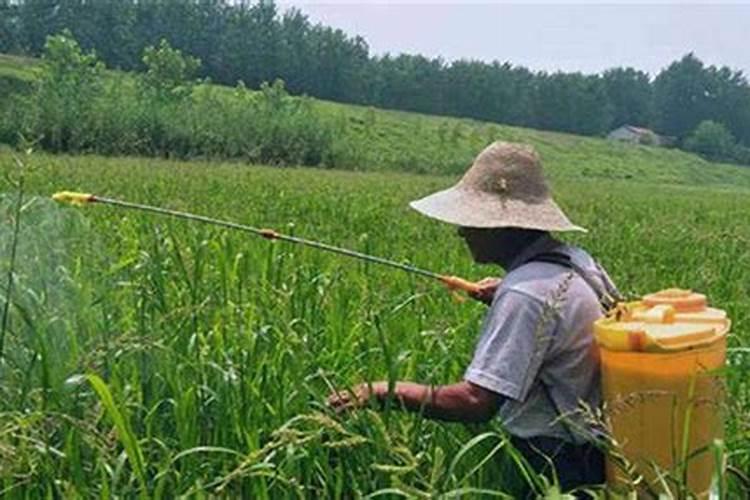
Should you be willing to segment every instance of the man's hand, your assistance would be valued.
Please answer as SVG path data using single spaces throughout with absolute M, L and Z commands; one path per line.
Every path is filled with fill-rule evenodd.
M 474 293 L 469 293 L 469 296 L 474 299 L 489 305 L 491 304 L 496 290 L 499 285 L 501 280 L 499 278 L 487 277 L 476 283 L 479 285 L 479 290 Z
M 382 400 L 388 394 L 388 383 L 383 381 L 383 382 L 364 383 L 356 385 L 351 391 L 346 389 L 342 390 L 337 390 L 330 394 L 326 402 L 335 412 L 340 413 L 364 407 L 372 400 Z

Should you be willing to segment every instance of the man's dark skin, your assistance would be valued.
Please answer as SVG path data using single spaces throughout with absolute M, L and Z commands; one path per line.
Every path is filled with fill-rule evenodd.
M 486 422 L 496 414 L 501 396 L 496 393 L 466 381 L 440 386 L 432 386 L 399 380 L 395 385 L 392 396 L 407 409 L 413 411 L 421 411 L 427 417 L 439 420 L 472 423 Z M 520 252 L 548 232 L 511 228 L 479 228 L 459 227 L 458 234 L 466 241 L 475 262 L 482 264 L 497 264 L 506 270 Z M 357 385 L 353 391 L 336 391 L 328 397 L 328 404 L 336 410 L 345 410 L 363 406 L 372 398 L 383 403 L 388 396 L 388 381 Z M 490 302 L 498 283 L 498 279 L 488 278 L 480 282 L 481 290 L 472 297 L 486 303 Z

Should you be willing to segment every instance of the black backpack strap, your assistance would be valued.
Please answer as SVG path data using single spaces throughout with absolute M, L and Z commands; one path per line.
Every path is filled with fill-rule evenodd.
M 602 309 L 605 314 L 613 309 L 621 298 L 614 294 L 595 279 L 580 266 L 575 263 L 570 256 L 564 253 L 552 251 L 535 255 L 525 262 L 542 262 L 556 264 L 571 270 L 583 279 L 583 280 L 595 294 L 599 302 Z
M 604 314 L 605 314 L 614 308 L 618 301 L 619 297 L 614 296 L 606 290 L 606 285 L 604 286 L 595 279 L 580 266 L 573 262 L 572 258 L 565 253 L 552 251 L 544 253 L 538 254 L 529 259 L 524 263 L 537 262 L 542 262 L 555 264 L 570 270 L 580 276 L 589 287 L 595 294 L 598 299 L 601 308 Z M 565 417 L 550 391 L 549 384 L 540 377 L 539 379 L 541 387 L 546 399 L 548 400 L 557 415 L 558 420 L 562 426 L 569 438 L 571 443 L 576 443 L 575 434 L 568 423 L 565 421 Z

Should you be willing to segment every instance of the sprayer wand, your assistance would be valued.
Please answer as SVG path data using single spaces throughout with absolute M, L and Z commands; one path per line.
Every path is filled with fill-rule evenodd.
M 114 199 L 102 197 L 91 194 L 64 191 L 53 194 L 52 198 L 58 202 L 81 206 L 91 203 L 99 203 L 175 217 L 188 220 L 201 222 L 255 234 L 269 240 L 279 240 L 302 245 L 402 270 L 411 273 L 438 280 L 451 290 L 459 290 L 469 293 L 477 293 L 481 290 L 478 284 L 455 276 L 443 275 L 409 265 L 316 241 L 280 233 L 272 229 L 260 228 L 212 218 L 200 215 Z

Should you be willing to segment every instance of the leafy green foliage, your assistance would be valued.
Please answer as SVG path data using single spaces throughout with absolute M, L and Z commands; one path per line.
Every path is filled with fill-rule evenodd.
M 688 54 L 679 61 L 673 63 L 658 75 L 653 84 L 657 129 L 668 135 L 683 139 L 703 121 L 711 120 L 722 124 L 737 138 L 748 146 L 748 119 L 750 119 L 750 87 L 745 77 L 741 72 L 733 71 L 726 67 L 718 68 L 714 66 L 705 67 L 701 61 L 692 54 Z
M 710 120 L 706 120 L 701 122 L 691 134 L 685 139 L 685 148 L 715 160 L 729 159 L 732 158 L 736 144 L 734 138 L 727 128 L 721 124 Z
M 48 195 L 66 187 L 283 230 L 472 279 L 497 272 L 476 267 L 452 227 L 428 220 L 409 210 L 406 202 L 454 183 L 455 177 L 268 168 L 216 163 L 39 154 L 30 158 L 15 266 L 16 285 L 4 359 L 0 366 L 0 490 L 5 498 L 218 495 L 259 498 L 348 497 L 377 493 L 423 497 L 510 494 L 530 485 L 541 495 L 555 491 L 554 482 L 528 474 L 496 424 L 478 427 L 434 423 L 396 410 L 335 416 L 321 403 L 333 387 L 347 387 L 359 381 L 394 377 L 438 384 L 458 381 L 469 359 L 485 308 L 476 302 L 457 303 L 435 282 L 309 249 L 270 242 L 222 229 L 96 205 L 83 209 L 55 206 Z M 577 175 L 568 156 L 544 153 L 546 171 L 553 174 L 556 197 L 572 218 L 592 231 L 573 238 L 600 258 L 627 295 L 638 295 L 670 286 L 691 287 L 708 295 L 712 304 L 727 310 L 735 332 L 728 340 L 726 447 L 730 463 L 743 472 L 750 467 L 748 424 L 750 361 L 748 290 L 750 261 L 746 243 L 750 238 L 747 168 L 683 169 L 679 159 L 673 185 L 618 180 L 600 157 L 586 177 Z M 14 195 L 0 197 L 0 277 L 7 273 Z M 686 185 L 704 170 L 726 171 L 727 178 L 703 178 L 700 190 Z M 10 152 L 0 152 L 0 172 L 15 171 Z M 657 167 L 642 159 L 643 178 L 650 180 L 660 173 Z M 728 499 L 741 497 L 731 476 L 726 477 Z
M 183 100 L 190 97 L 192 90 L 192 79 L 200 66 L 200 61 L 194 57 L 184 56 L 180 50 L 172 48 L 166 40 L 162 39 L 158 47 L 148 46 L 144 51 L 143 60 L 146 70 L 140 78 L 141 89 L 145 98 L 160 101 Z
M 76 0 L 6 0 L 0 4 L 0 48 L 38 56 L 47 37 L 69 28 L 85 49 L 95 48 L 109 67 L 130 70 L 143 70 L 142 51 L 165 40 L 173 47 L 202 60 L 200 76 L 231 87 L 242 81 L 250 88 L 258 90 L 263 83 L 282 79 L 291 93 L 312 95 L 324 99 L 440 115 L 460 116 L 512 125 L 598 136 L 625 124 L 654 128 L 658 132 L 682 141 L 701 121 L 709 119 L 724 124 L 744 147 L 750 146 L 750 87 L 742 72 L 703 64 L 694 54 L 689 54 L 652 77 L 633 68 L 614 68 L 597 75 L 539 73 L 507 62 L 451 61 L 410 54 L 371 56 L 365 38 L 312 22 L 294 7 L 282 13 L 273 1 L 174 0 L 83 2 Z
M 707 89 L 707 79 L 702 62 L 690 53 L 678 62 L 672 63 L 668 68 L 658 75 L 654 82 L 654 95 L 658 129 L 669 135 L 680 137 L 684 137 L 702 121 L 708 118 L 709 108 Z
M 674 150 L 633 147 L 584 137 L 530 130 L 486 123 L 356 107 L 289 96 L 281 82 L 262 86 L 262 91 L 251 91 L 242 82 L 233 89 L 187 80 L 179 85 L 172 78 L 165 100 L 146 87 L 142 76 L 97 70 L 94 76 L 83 80 L 73 75 L 71 81 L 89 81 L 89 100 L 79 103 L 77 91 L 67 90 L 77 96 L 63 103 L 77 119 L 66 122 L 75 130 L 75 140 L 60 144 L 48 141 L 61 126 L 62 114 L 51 114 L 44 109 L 45 96 L 33 82 L 43 69 L 35 65 L 34 60 L 6 57 L 0 59 L 0 71 L 16 75 L 29 82 L 29 90 L 0 101 L 0 142 L 20 144 L 19 130 L 28 138 L 53 151 L 94 151 L 105 155 L 124 154 L 186 158 L 204 157 L 237 159 L 275 164 L 299 164 L 358 170 L 395 170 L 419 173 L 460 174 L 480 149 L 497 139 L 532 143 L 545 157 L 553 159 L 565 168 L 568 175 L 614 178 L 642 178 L 645 171 L 652 182 L 682 182 L 700 184 L 707 182 L 736 183 L 728 169 L 710 168 L 699 157 Z M 746 150 L 738 144 L 734 156 L 738 162 L 747 157 Z M 564 102 L 557 102 L 551 93 L 551 108 L 564 113 Z M 41 121 L 47 115 L 51 121 Z
M 17 104 L 24 107 L 20 124 L 20 128 L 27 137 L 39 138 L 41 146 L 54 151 L 77 151 L 89 149 L 90 134 L 89 127 L 94 119 L 94 100 L 100 94 L 102 87 L 101 75 L 103 66 L 93 53 L 85 53 L 69 33 L 48 38 L 44 51 L 42 72 L 36 83 L 36 89 L 28 99 L 20 99 Z
M 9 0 L 0 0 L 0 52 L 11 52 L 18 49 L 17 45 L 20 37 L 17 31 L 18 27 L 11 21 L 17 17 L 17 6 Z
M 147 47 L 143 58 L 148 70 L 135 80 L 107 78 L 103 73 L 103 67 L 93 54 L 84 54 L 78 44 L 67 34 L 49 38 L 40 77 L 30 95 L 18 94 L 5 104 L 0 132 L 0 141 L 18 145 L 24 137 L 51 151 L 96 152 L 107 154 L 134 154 L 185 158 L 211 156 L 279 164 L 319 165 L 324 161 L 332 143 L 331 128 L 314 108 L 309 99 L 288 96 L 282 81 L 262 85 L 260 92 L 250 92 L 241 83 L 233 94 L 205 84 L 197 85 L 191 78 L 200 64 L 195 58 L 187 57 L 163 40 L 158 47 Z
M 585 76 L 579 73 L 565 74 L 561 72 L 550 75 L 543 74 L 538 77 L 535 91 L 534 106 L 535 125 L 543 129 L 559 130 L 586 135 L 600 135 L 607 131 L 612 119 L 612 107 L 608 100 L 606 90 L 599 76 Z
M 612 129 L 624 125 L 647 126 L 653 122 L 653 93 L 650 79 L 647 73 L 629 68 L 614 68 L 604 72 L 602 78 L 608 98 L 612 106 Z

